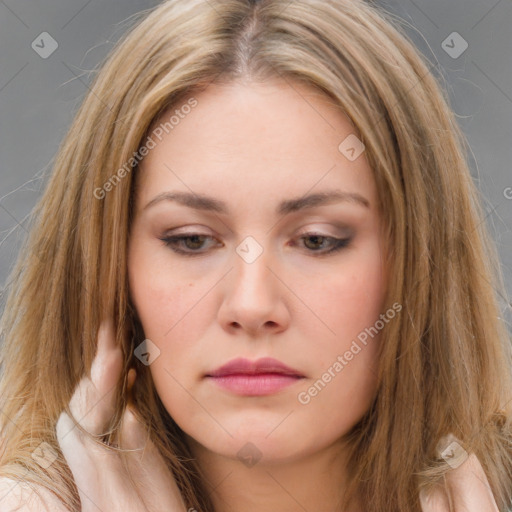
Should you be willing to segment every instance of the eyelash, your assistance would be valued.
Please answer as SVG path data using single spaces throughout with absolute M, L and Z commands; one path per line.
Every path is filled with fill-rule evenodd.
M 160 238 L 161 241 L 174 252 L 188 257 L 201 256 L 205 252 L 189 251 L 177 248 L 177 245 L 185 240 L 198 237 L 202 237 L 206 239 L 211 239 L 214 237 L 197 233 L 190 233 Z M 298 238 L 302 239 L 318 237 L 331 241 L 332 248 L 326 251 L 317 251 L 313 250 L 309 251 L 316 257 L 319 257 L 335 253 L 349 246 L 352 239 L 348 238 L 341 239 L 316 233 L 305 233 Z

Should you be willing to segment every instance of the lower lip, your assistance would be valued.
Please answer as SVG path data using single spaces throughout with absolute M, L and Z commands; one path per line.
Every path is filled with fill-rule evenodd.
M 236 394 L 247 396 L 261 396 L 275 393 L 293 384 L 302 379 L 301 377 L 272 373 L 267 374 L 258 374 L 254 375 L 242 374 L 237 374 L 214 377 L 209 376 L 207 377 L 221 387 L 230 391 Z

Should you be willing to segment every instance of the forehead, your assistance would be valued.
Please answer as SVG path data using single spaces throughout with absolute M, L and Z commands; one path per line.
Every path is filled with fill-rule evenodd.
M 220 193 L 226 200 L 236 190 L 244 190 L 254 197 L 274 196 L 285 190 L 295 195 L 304 194 L 318 183 L 321 187 L 351 188 L 370 196 L 374 194 L 371 173 L 364 154 L 352 161 L 340 149 L 340 144 L 349 137 L 358 136 L 352 122 L 331 99 L 313 88 L 299 83 L 275 80 L 263 83 L 210 84 L 207 89 L 191 96 L 174 105 L 155 123 L 152 133 L 160 127 L 155 146 L 143 160 L 139 170 L 139 193 L 147 199 L 167 188 L 200 192 Z M 184 107 L 194 103 L 194 108 Z

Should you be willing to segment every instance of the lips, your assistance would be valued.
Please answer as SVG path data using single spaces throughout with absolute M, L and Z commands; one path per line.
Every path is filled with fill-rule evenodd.
M 231 361 L 210 373 L 205 376 L 206 380 L 217 386 L 225 392 L 245 397 L 261 397 L 275 395 L 289 387 L 294 385 L 304 377 L 299 371 L 289 367 L 283 363 L 273 358 L 262 358 L 255 361 L 251 361 L 243 358 L 239 358 Z
M 299 371 L 289 367 L 276 359 L 267 357 L 253 361 L 243 358 L 238 358 L 231 361 L 211 372 L 206 375 L 206 377 L 222 377 L 234 375 L 250 375 L 273 374 L 291 376 L 300 378 L 305 376 Z

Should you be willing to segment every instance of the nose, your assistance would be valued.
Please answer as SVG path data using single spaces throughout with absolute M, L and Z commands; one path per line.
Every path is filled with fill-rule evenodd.
M 243 331 L 253 337 L 276 334 L 287 329 L 290 322 L 290 315 L 287 300 L 285 281 L 280 274 L 278 266 L 271 259 L 264 249 L 262 253 L 255 261 L 246 260 L 238 254 L 234 254 L 233 261 L 233 269 L 223 281 L 224 285 L 224 291 L 223 300 L 218 313 L 218 319 L 223 328 L 231 333 L 238 331 Z

